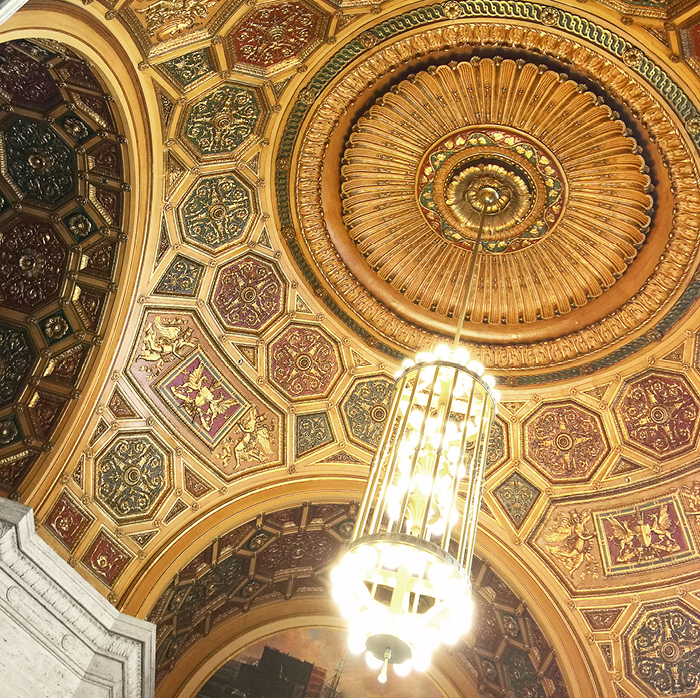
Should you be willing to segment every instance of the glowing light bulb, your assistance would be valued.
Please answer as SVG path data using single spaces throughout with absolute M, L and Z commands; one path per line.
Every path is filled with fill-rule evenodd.
M 409 415 L 409 423 L 414 429 L 418 430 L 422 424 L 424 415 L 421 411 L 415 410 Z
M 414 366 L 415 362 L 413 360 L 409 359 L 405 359 L 402 363 L 402 368 L 407 369 Z
M 369 668 L 373 670 L 377 670 L 381 669 L 383 665 L 383 661 L 375 657 L 371 652 L 367 651 L 365 655 L 366 663 Z
M 400 502 L 402 494 L 398 486 L 392 484 L 387 490 L 387 499 L 391 502 Z
M 467 369 L 471 371 L 480 377 L 484 371 L 484 366 L 480 362 L 476 361 L 472 361 L 467 365 Z
M 459 446 L 455 445 L 448 449 L 447 455 L 448 461 L 452 463 L 452 464 L 456 464 L 459 460 L 461 451 Z
M 429 668 L 431 659 L 429 652 L 425 651 L 420 652 L 422 653 L 416 653 L 414 656 L 413 665 L 416 670 L 421 671 L 425 671 Z
M 494 377 L 490 375 L 485 375 L 481 378 L 487 386 L 491 389 L 495 388 L 496 381 Z
M 450 349 L 444 344 L 437 347 L 435 351 L 435 356 L 439 359 L 444 360 L 448 358 L 450 354 Z
M 436 535 L 440 535 L 444 531 L 445 523 L 445 518 L 440 518 L 437 522 L 430 526 L 430 530 L 432 534 Z
M 466 348 L 460 347 L 453 352 L 452 358 L 455 363 L 459 364 L 464 366 L 469 361 L 470 353 Z
M 400 457 L 406 459 L 411 457 L 414 451 L 410 444 L 403 440 L 401 444 L 400 444 L 398 453 Z
M 357 655 L 364 651 L 366 647 L 365 646 L 366 640 L 364 636 L 356 634 L 355 635 L 351 634 L 348 641 L 348 649 L 353 655 Z
M 401 560 L 401 556 L 396 546 L 390 546 L 383 549 L 382 558 L 382 565 L 390 569 L 394 569 L 398 567 Z
M 401 664 L 394 664 L 394 670 L 397 675 L 401 677 L 404 677 L 408 675 L 412 669 L 412 664 L 410 660 L 408 660 Z
M 398 502 L 393 502 L 388 504 L 387 510 L 387 514 L 392 521 L 398 520 L 400 513 L 401 507 Z

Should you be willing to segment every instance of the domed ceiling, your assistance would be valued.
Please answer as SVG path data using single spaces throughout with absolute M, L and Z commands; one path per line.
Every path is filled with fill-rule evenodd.
M 296 179 L 279 173 L 294 165 L 287 156 L 278 162 L 278 188 L 289 182 L 290 206 L 281 198 L 280 216 L 301 230 L 303 254 L 330 297 L 347 315 L 393 349 L 412 350 L 428 347 L 455 330 L 455 311 L 465 280 L 479 217 L 472 198 L 481 185 L 492 184 L 503 190 L 498 212 L 489 212 L 484 247 L 477 259 L 465 333 L 474 353 L 488 366 L 503 371 L 582 365 L 617 347 L 622 354 L 630 353 L 630 341 L 671 310 L 673 297 L 687 285 L 697 243 L 697 213 L 694 201 L 697 174 L 689 171 L 694 145 L 673 135 L 673 110 L 654 89 L 623 76 L 647 69 L 640 49 L 619 44 L 620 65 L 591 49 L 583 51 L 546 28 L 567 22 L 558 10 L 546 10 L 537 30 L 475 20 L 441 27 L 437 16 L 408 38 L 382 24 L 359 38 L 370 48 L 336 81 L 312 80 L 325 89 L 300 128 L 295 117 L 284 136 L 296 136 Z M 470 13 L 456 3 L 442 10 L 455 20 Z M 426 44 L 438 54 L 426 59 Z M 328 172 L 335 157 L 343 164 Z
M 0 128 L 0 390 L 0 444 L 3 453 L 0 485 L 13 494 L 42 453 L 53 450 L 55 435 L 68 424 L 71 404 L 79 399 L 84 378 L 93 369 L 124 261 L 121 249 L 128 236 L 122 229 L 131 187 L 124 180 L 125 138 L 119 134 L 118 118 L 109 102 L 113 101 L 87 63 L 56 41 L 17 41 L 3 44 L 0 50 L 0 93 L 3 101 Z
M 31 1 L 1 28 L 0 68 L 0 490 L 34 508 L 39 533 L 118 609 L 158 623 L 158 695 L 195 695 L 217 669 L 250 645 L 296 627 L 339 629 L 343 624 L 327 593 L 329 569 L 348 535 L 392 397 L 392 375 L 404 358 L 453 337 L 472 253 L 476 261 L 461 338 L 496 378 L 503 399 L 491 439 L 474 571 L 478 615 L 471 632 L 437 657 L 429 681 L 449 696 L 698 696 L 700 612 L 700 477 L 697 470 L 700 405 L 698 235 L 700 224 L 700 7 L 683 0 L 611 0 L 549 3 L 286 0 L 282 2 L 110 0 L 83 3 Z M 474 251 L 483 185 L 497 189 L 480 250 Z

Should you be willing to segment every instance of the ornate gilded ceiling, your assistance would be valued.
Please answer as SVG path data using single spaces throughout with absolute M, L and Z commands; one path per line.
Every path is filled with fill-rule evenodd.
M 466 333 L 479 360 L 500 371 L 564 366 L 597 359 L 614 344 L 629 352 L 629 340 L 669 311 L 671 296 L 687 285 L 697 245 L 696 174 L 687 169 L 695 149 L 687 133 L 681 140 L 673 129 L 674 109 L 658 94 L 660 74 L 647 86 L 623 74 L 650 70 L 640 50 L 611 35 L 599 44 L 614 42 L 619 63 L 547 31 L 477 21 L 441 28 L 442 12 L 417 18 L 408 12 L 402 22 L 421 26 L 421 32 L 405 39 L 396 22 L 386 23 L 357 40 L 366 49 L 342 78 L 329 82 L 322 70 L 306 91 L 327 90 L 313 106 L 304 92 L 297 101 L 282 144 L 293 143 L 299 156 L 278 160 L 278 193 L 290 194 L 278 202 L 293 252 L 311 262 L 309 280 L 324 287 L 331 307 L 336 299 L 350 322 L 359 323 L 386 342 L 405 350 L 427 347 L 454 331 L 454 308 L 467 268 L 466 243 L 475 226 L 448 202 L 459 192 L 489 175 L 470 172 L 469 163 L 496 170 L 514 194 L 478 259 Z M 652 191 L 658 203 L 669 203 L 673 189 L 676 203 L 673 219 L 658 209 L 650 231 Z M 435 51 L 453 48 L 424 72 L 414 73 L 429 46 Z M 557 59 L 526 62 L 515 49 L 523 45 Z M 540 18 L 546 27 L 568 24 L 565 14 L 551 9 Z M 442 10 L 453 20 L 472 13 L 457 3 Z M 324 173 L 335 155 L 344 162 L 338 178 Z M 479 46 L 503 46 L 493 59 L 480 57 Z M 341 212 L 329 193 L 341 185 L 343 193 Z M 687 97 L 677 92 L 675 109 L 687 112 Z M 476 55 L 455 65 L 454 58 L 467 57 L 464 46 L 474 46 Z M 510 226 L 513 242 L 498 235 L 503 226 Z M 294 248 L 297 226 L 304 242 L 297 254 Z M 644 150 L 634 140 L 635 133 L 647 141 Z M 296 179 L 287 174 L 296 161 Z M 686 112 L 691 127 L 697 117 Z M 340 50 L 337 61 L 349 62 Z
M 0 142 L 0 344 L 3 353 L 0 362 L 0 483 L 10 494 L 17 489 L 43 451 L 52 451 L 54 436 L 70 412 L 70 405 L 79 398 L 84 377 L 94 365 L 120 273 L 122 246 L 128 235 L 121 229 L 130 188 L 124 179 L 125 140 L 119 133 L 110 97 L 89 65 L 57 42 L 20 40 L 2 45 L 0 52 L 0 92 L 3 99 Z
M 468 302 L 468 321 L 479 324 L 528 324 L 566 314 L 598 297 L 623 275 L 643 244 L 650 222 L 646 212 L 652 205 L 649 171 L 628 128 L 583 85 L 536 64 L 497 57 L 441 66 L 409 76 L 359 119 L 345 153 L 342 171 L 344 221 L 351 239 L 379 277 L 420 309 L 450 318 L 455 315 L 460 289 L 464 286 L 469 257 L 461 249 L 471 250 L 478 227 L 480 206 L 474 206 L 476 191 L 490 185 L 502 193 L 488 220 L 484 249 L 475 269 L 477 283 Z
M 320 0 L 165 2 L 149 0 L 32 0 L 2 28 L 0 77 L 0 490 L 31 505 L 45 539 L 119 609 L 158 622 L 158 693 L 194 695 L 216 668 L 247 645 L 288 626 L 339 626 L 324 578 L 345 538 L 384 424 L 395 371 L 403 357 L 450 337 L 478 221 L 470 202 L 478 185 L 495 184 L 503 193 L 479 255 L 463 335 L 471 350 L 496 376 L 503 400 L 490 445 L 474 576 L 479 615 L 472 632 L 437 659 L 434 680 L 447 695 L 695 696 L 700 692 L 696 643 L 700 621 L 700 477 L 697 470 L 700 409 L 698 234 L 700 227 L 700 8 L 680 0 L 658 1 L 377 3 Z

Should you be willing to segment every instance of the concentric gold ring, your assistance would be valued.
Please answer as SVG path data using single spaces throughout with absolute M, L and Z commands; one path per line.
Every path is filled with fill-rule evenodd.
M 566 180 L 559 164 L 543 145 L 514 130 L 501 127 L 478 127 L 458 131 L 442 139 L 427 152 L 417 170 L 416 189 L 419 209 L 429 226 L 449 240 L 470 250 L 478 227 L 480 206 L 474 199 L 475 193 L 483 186 L 494 186 L 502 195 L 498 203 L 491 208 L 483 238 L 483 251 L 495 253 L 518 250 L 539 240 L 553 229 L 563 213 L 566 196 Z
M 636 142 L 623 133 L 623 126 L 590 94 L 582 100 L 582 90 L 572 81 L 562 81 L 558 74 L 524 62 L 484 60 L 453 64 L 418 73 L 395 88 L 359 119 L 343 156 L 343 211 L 348 234 L 377 275 L 412 303 L 447 317 L 454 314 L 468 261 L 458 256 L 459 248 L 472 249 L 480 214 L 468 203 L 469 195 L 487 184 L 505 192 L 503 208 L 487 218 L 482 251 L 496 256 L 479 255 L 467 308 L 469 321 L 494 325 L 532 323 L 580 308 L 612 286 L 632 262 L 645 239 L 644 228 L 650 221 L 645 211 L 652 206 L 644 160 L 634 153 Z M 612 182 L 617 190 L 616 216 L 610 216 L 602 190 Z M 517 95 L 541 95 L 532 108 L 536 115 L 524 114 Z M 549 111 L 558 114 L 547 129 L 541 127 Z M 571 131 L 584 128 L 572 149 Z M 400 147 L 388 148 L 399 133 L 404 138 Z M 525 123 L 535 134 L 522 129 Z

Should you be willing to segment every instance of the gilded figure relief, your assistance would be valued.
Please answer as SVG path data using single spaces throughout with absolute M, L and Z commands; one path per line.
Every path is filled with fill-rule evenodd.
M 167 40 L 184 31 L 191 29 L 207 17 L 211 9 L 217 5 L 219 0 L 155 0 L 144 7 L 136 10 L 137 14 L 145 14 L 146 28 L 150 36 L 155 38 L 159 41 Z
M 605 512 L 595 512 L 594 517 L 601 547 L 603 567 L 606 575 L 628 573 L 641 569 L 675 564 L 696 556 L 695 544 L 676 494 L 672 494 L 644 503 L 637 503 Z
M 147 325 L 142 343 L 140 354 L 136 359 L 143 359 L 157 364 L 147 367 L 142 367 L 151 378 L 159 375 L 165 363 L 169 363 L 176 359 L 183 359 L 197 344 L 197 340 L 192 338 L 192 329 L 185 326 L 182 319 L 156 316 L 153 321 Z M 184 351 L 187 347 L 190 351 Z
M 173 395 L 181 401 L 181 406 L 194 418 L 198 418 L 204 430 L 211 430 L 213 422 L 217 416 L 225 416 L 233 407 L 240 407 L 240 402 L 235 398 L 227 398 L 219 382 L 214 378 L 208 378 L 204 373 L 204 367 L 200 362 L 190 371 L 185 371 L 186 381 L 179 386 L 171 385 L 170 389 Z
M 596 536 L 594 531 L 590 530 L 592 516 L 588 509 L 584 509 L 580 514 L 574 509 L 567 514 L 562 513 L 554 524 L 544 536 L 546 542 L 545 549 L 567 572 L 570 578 L 574 579 L 576 572 L 581 579 L 589 575 L 594 578 L 598 578 L 598 564 L 593 553 L 593 542 Z
M 227 465 L 233 455 L 234 469 L 244 466 L 244 462 L 261 463 L 267 461 L 273 453 L 271 445 L 271 435 L 272 431 L 271 426 L 264 424 L 268 417 L 264 414 L 260 414 L 256 408 L 252 407 L 250 411 L 237 423 L 236 427 L 242 434 L 237 441 L 232 437 L 228 437 L 223 444 L 222 449 L 217 455 L 223 464 Z
M 186 441 L 204 463 L 226 480 L 250 468 L 275 466 L 284 463 L 284 440 L 286 421 L 282 410 L 261 394 L 248 378 L 222 356 L 221 349 L 202 327 L 200 317 L 195 313 L 161 308 L 146 311 L 133 347 L 128 374 L 134 387 L 179 439 Z
M 671 522 L 668 512 L 668 506 L 666 503 L 660 510 L 658 515 L 651 513 L 649 519 L 645 519 L 639 508 L 635 508 L 634 520 L 613 518 L 609 520 L 613 533 L 611 539 L 619 544 L 620 550 L 617 556 L 617 562 L 640 561 L 646 557 L 654 557 L 662 553 L 668 553 L 678 551 L 680 547 L 671 534 L 670 530 L 675 530 L 675 523 Z
M 681 491 L 685 505 L 685 511 L 688 516 L 695 516 L 696 522 L 700 522 L 700 481 L 694 480 L 692 486 L 685 484 L 682 487 Z

